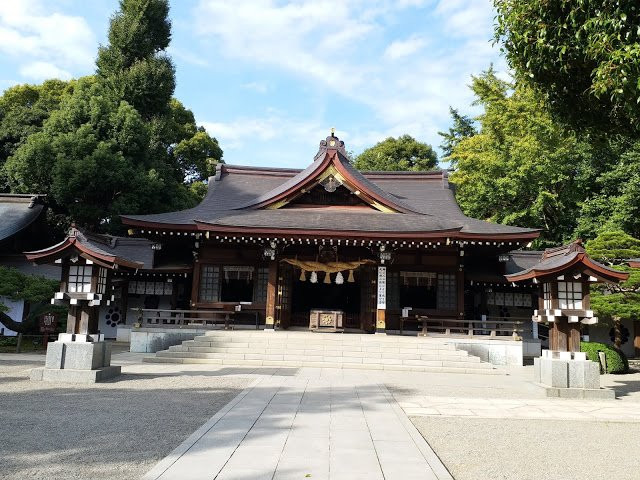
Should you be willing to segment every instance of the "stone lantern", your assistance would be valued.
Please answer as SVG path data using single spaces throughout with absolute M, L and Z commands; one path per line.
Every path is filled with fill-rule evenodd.
M 535 380 L 546 387 L 549 396 L 557 396 L 583 398 L 604 398 L 614 396 L 614 391 L 600 389 L 600 369 L 598 364 L 587 360 L 585 353 L 580 351 L 580 326 L 595 324 L 599 321 L 590 308 L 590 285 L 597 282 L 614 283 L 627 280 L 628 274 L 614 270 L 589 258 L 580 240 L 568 245 L 545 250 L 539 263 L 526 270 L 505 276 L 509 281 L 514 282 L 529 280 L 538 285 L 539 291 L 539 304 L 532 317 L 533 321 L 549 324 L 549 349 L 542 352 L 542 358 L 535 358 L 534 369 Z
M 136 270 L 143 267 L 143 263 L 131 260 L 121 254 L 125 251 L 118 243 L 119 238 L 103 235 L 89 235 L 76 228 L 72 228 L 67 238 L 58 244 L 43 250 L 26 253 L 27 259 L 37 263 L 54 263 L 62 266 L 62 277 L 59 290 L 52 300 L 52 304 L 68 305 L 68 312 L 66 333 L 61 333 L 56 341 L 48 344 L 45 367 L 31 370 L 31 379 L 81 383 L 91 383 L 120 375 L 120 366 L 110 366 L 111 358 L 110 344 L 104 341 L 104 335 L 99 333 L 98 328 L 99 306 L 109 305 L 113 299 L 111 292 L 111 278 L 115 270 L 124 269 Z M 134 246 L 126 244 L 126 252 L 131 253 L 138 249 L 150 249 L 149 245 L 139 242 Z M 138 254 L 136 258 L 144 258 Z

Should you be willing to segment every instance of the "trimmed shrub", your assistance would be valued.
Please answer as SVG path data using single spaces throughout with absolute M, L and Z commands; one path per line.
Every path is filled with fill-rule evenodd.
M 627 373 L 629 369 L 628 361 L 624 353 L 614 348 L 613 346 L 597 342 L 580 342 L 581 351 L 586 353 L 588 359 L 599 363 L 598 350 L 603 351 L 605 354 L 607 365 L 608 373 L 616 374 L 621 373 Z

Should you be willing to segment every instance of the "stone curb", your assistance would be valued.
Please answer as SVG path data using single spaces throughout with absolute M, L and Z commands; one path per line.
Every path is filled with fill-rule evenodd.
M 409 434 L 415 444 L 439 480 L 454 480 L 452 475 L 434 451 L 410 420 L 384 384 L 380 384 L 382 392 L 387 398 L 402 425 Z

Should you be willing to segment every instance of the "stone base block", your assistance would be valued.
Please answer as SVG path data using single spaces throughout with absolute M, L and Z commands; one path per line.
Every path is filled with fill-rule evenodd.
M 605 388 L 567 388 L 547 387 L 543 385 L 546 390 L 547 397 L 553 397 L 575 399 L 585 399 L 600 400 L 615 399 L 616 395 L 614 390 Z
M 586 360 L 582 360 L 562 358 L 554 358 L 549 356 L 534 359 L 534 381 L 542 384 L 548 387 L 559 388 L 600 389 L 600 381 L 599 364 Z
M 80 369 L 56 369 L 41 367 L 32 369 L 30 373 L 30 379 L 33 381 L 42 381 L 68 383 L 85 384 L 90 384 L 110 379 L 120 375 L 121 371 L 121 366 L 108 366 L 92 370 Z
M 109 343 L 103 342 L 57 341 L 48 344 L 45 366 L 49 369 L 95 370 L 104 367 L 110 366 L 111 356 L 111 347 Z

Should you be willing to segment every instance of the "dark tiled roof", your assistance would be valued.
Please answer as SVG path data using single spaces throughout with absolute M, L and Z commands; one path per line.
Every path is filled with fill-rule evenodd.
M 532 251 L 516 250 L 508 253 L 508 259 L 505 265 L 505 274 L 509 275 L 518 272 L 529 269 L 539 263 L 543 255 L 543 251 Z
M 524 279 L 542 277 L 546 275 L 559 274 L 572 269 L 579 265 L 608 281 L 617 281 L 626 279 L 628 275 L 593 260 L 587 255 L 582 243 L 578 240 L 567 245 L 546 249 L 542 254 L 538 262 L 520 271 L 514 272 L 507 276 L 508 280 L 518 281 Z
M 363 210 L 358 213 L 337 210 L 314 212 L 310 209 L 285 208 L 278 214 L 276 210 L 258 209 L 260 205 L 286 192 L 315 173 L 325 158 L 322 145 L 313 163 L 304 170 L 294 169 L 262 168 L 227 165 L 220 165 L 215 177 L 210 178 L 207 196 L 198 206 L 184 211 L 147 215 L 122 216 L 124 223 L 153 229 L 174 225 L 195 228 L 196 222 L 227 227 L 251 227 L 266 226 L 285 229 L 329 230 L 423 232 L 451 229 L 470 235 L 503 235 L 534 234 L 538 230 L 497 224 L 471 218 L 464 215 L 457 204 L 453 188 L 448 181 L 446 172 L 358 172 L 348 161 L 339 148 L 326 155 L 335 153 L 334 162 L 340 161 L 342 167 L 358 182 L 366 186 L 369 191 L 389 204 L 398 206 L 403 213 L 382 214 L 376 211 Z
M 26 195 L 0 194 L 0 242 L 16 234 L 30 225 L 39 217 L 44 208 L 43 204 L 39 201 L 41 196 L 35 195 Z
M 62 241 L 57 244 L 41 250 L 24 252 L 28 259 L 37 262 L 46 262 L 54 258 L 60 258 L 68 255 L 70 249 L 76 249 L 88 255 L 131 268 L 142 269 L 152 269 L 154 265 L 154 251 L 152 247 L 153 242 L 147 239 L 139 238 L 118 237 L 109 235 L 89 233 L 73 227 L 68 236 Z
M 141 238 L 133 238 L 96 234 L 85 232 L 79 232 L 76 236 L 81 243 L 85 245 L 91 250 L 100 254 L 112 256 L 124 259 L 133 262 L 137 262 L 142 264 L 144 269 L 152 269 L 154 265 L 154 251 L 152 247 L 153 242 L 147 239 Z

